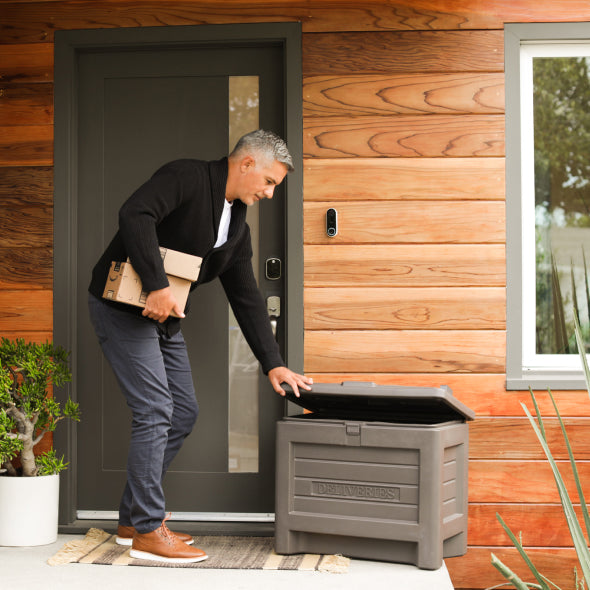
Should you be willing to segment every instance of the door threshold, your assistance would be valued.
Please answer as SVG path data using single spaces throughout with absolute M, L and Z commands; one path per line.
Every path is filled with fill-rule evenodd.
M 242 513 L 220 512 L 172 512 L 169 521 L 196 522 L 246 522 L 275 523 L 275 513 Z M 118 511 L 103 511 L 79 510 L 77 513 L 77 520 L 103 520 L 118 521 Z

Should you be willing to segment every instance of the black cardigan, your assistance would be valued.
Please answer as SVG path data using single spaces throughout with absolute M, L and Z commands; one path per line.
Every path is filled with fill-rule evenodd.
M 203 259 L 198 280 L 191 287 L 191 292 L 199 285 L 219 277 L 234 313 L 249 345 L 265 372 L 284 364 L 270 326 L 264 300 L 257 286 L 251 263 L 252 252 L 250 232 L 245 220 L 247 207 L 239 199 L 233 202 L 228 241 L 220 247 L 214 249 L 224 203 L 228 169 L 227 157 L 219 161 L 179 160 L 164 165 L 124 203 L 119 212 L 119 230 L 93 269 L 89 291 L 101 299 L 112 261 L 125 261 L 128 256 L 146 291 L 162 289 L 169 285 L 159 251 L 160 246 L 198 256 Z M 174 333 L 180 329 L 180 320 L 171 317 L 165 323 L 168 333 Z M 128 305 L 107 302 L 130 313 L 141 314 L 141 309 Z

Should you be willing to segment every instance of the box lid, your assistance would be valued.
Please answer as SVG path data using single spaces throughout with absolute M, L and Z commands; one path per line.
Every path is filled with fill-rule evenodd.
M 306 409 L 326 417 L 349 419 L 395 422 L 399 421 L 434 422 L 443 422 L 451 420 L 472 420 L 475 416 L 474 412 L 453 396 L 451 389 L 447 386 L 433 387 L 391 386 L 378 385 L 371 382 L 343 382 L 338 384 L 313 384 L 311 391 L 300 390 L 300 398 L 296 397 L 289 385 L 283 384 L 289 400 Z
M 162 247 L 160 247 L 160 251 L 162 258 L 166 274 L 176 276 L 182 279 L 189 280 L 192 282 L 196 281 L 199 275 L 202 261 L 201 257 L 196 256 L 173 250 Z

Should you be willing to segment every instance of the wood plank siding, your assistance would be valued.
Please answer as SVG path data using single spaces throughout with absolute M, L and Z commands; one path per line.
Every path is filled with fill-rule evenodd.
M 0 3 L 0 335 L 46 340 L 52 334 L 53 38 L 55 30 L 289 21 L 303 23 L 304 269 L 305 370 L 318 382 L 367 380 L 382 384 L 449 385 L 457 397 L 478 413 L 470 428 L 469 501 L 469 548 L 467 556 L 445 560 L 456 589 L 482 589 L 504 581 L 489 562 L 492 551 L 529 580 L 514 548 L 494 517 L 498 511 L 516 532 L 520 529 L 539 569 L 564 589 L 573 589 L 575 556 L 550 473 L 520 406 L 531 403 L 529 393 L 505 391 L 505 300 L 504 22 L 561 22 L 590 20 L 588 0 L 366 0 L 249 0 L 169 0 L 5 0 Z M 554 393 L 571 434 L 583 481 L 590 485 L 590 403 L 585 392 L 558 391 Z M 557 458 L 570 478 L 555 413 L 545 391 L 538 394 Z M 339 235 L 331 239 L 324 234 L 324 214 L 330 206 L 339 209 Z

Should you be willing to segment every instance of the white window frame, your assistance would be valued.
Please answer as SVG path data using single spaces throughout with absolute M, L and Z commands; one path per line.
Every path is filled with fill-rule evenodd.
M 506 112 L 506 181 L 507 245 L 507 389 L 549 388 L 554 389 L 586 389 L 579 354 L 561 355 L 541 355 L 536 353 L 535 339 L 536 329 L 536 293 L 535 222 L 533 108 L 533 88 L 532 61 L 534 57 L 564 57 L 590 55 L 590 23 L 529 23 L 525 24 L 506 24 L 505 29 Z

